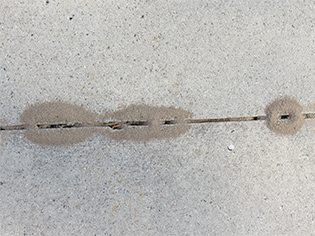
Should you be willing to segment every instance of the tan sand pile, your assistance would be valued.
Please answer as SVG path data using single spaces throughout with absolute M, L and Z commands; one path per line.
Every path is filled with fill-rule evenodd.
M 41 104 L 36 104 L 24 111 L 19 120 L 28 127 L 24 133 L 27 138 L 33 142 L 42 145 L 67 145 L 81 142 L 92 135 L 97 129 L 92 127 L 76 128 L 71 128 L 39 129 L 36 124 L 72 124 L 77 122 L 81 123 L 88 122 L 93 122 L 97 120 L 97 115 L 79 106 L 62 102 L 49 102 Z M 120 130 L 111 130 L 107 128 L 99 132 L 108 134 L 112 138 L 118 140 L 148 141 L 154 139 L 174 138 L 186 132 L 191 126 L 182 124 L 183 120 L 192 116 L 192 113 L 179 108 L 167 107 L 158 107 L 146 105 L 132 105 L 126 108 L 108 115 L 103 118 L 105 120 L 107 119 L 121 122 L 134 121 L 146 121 L 147 125 L 143 126 L 125 126 Z M 176 120 L 176 125 L 160 125 L 161 120 Z
M 121 130 L 106 130 L 105 132 L 112 138 L 116 140 L 124 140 L 147 141 L 153 139 L 175 138 L 186 132 L 190 129 L 190 125 L 184 124 L 182 122 L 184 119 L 192 117 L 192 113 L 188 111 L 184 110 L 180 108 L 168 107 L 163 107 L 144 105 L 131 105 L 126 108 L 108 115 L 105 119 L 114 120 L 118 120 L 123 122 L 130 121 L 147 121 L 149 125 L 145 126 L 129 126 L 125 127 Z M 176 120 L 176 124 L 172 125 L 161 125 L 160 122 L 164 120 Z
M 278 98 L 266 107 L 265 110 L 267 116 L 266 123 L 268 128 L 272 131 L 278 134 L 285 135 L 292 135 L 298 132 L 304 123 L 305 119 L 302 114 L 303 108 L 297 101 L 292 98 L 286 96 L 282 98 Z
M 84 141 L 84 140 L 92 135 L 95 129 L 89 128 L 80 128 L 58 129 L 37 129 L 36 124 L 49 124 L 68 123 L 83 122 L 94 121 L 97 119 L 97 115 L 92 113 L 81 107 L 76 105 L 60 102 L 46 102 L 48 103 L 37 104 L 33 105 L 22 113 L 20 120 L 22 123 L 26 124 L 28 129 L 24 132 L 25 136 L 30 140 L 35 143 L 42 145 L 66 145 L 73 144 Z

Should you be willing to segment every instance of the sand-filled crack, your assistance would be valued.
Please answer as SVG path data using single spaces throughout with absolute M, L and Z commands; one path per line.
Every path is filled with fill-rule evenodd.
M 287 96 L 278 98 L 266 106 L 265 110 L 266 116 L 237 117 L 202 119 L 193 119 L 193 113 L 183 109 L 174 107 L 152 106 L 144 104 L 136 105 L 131 105 L 115 112 L 102 115 L 98 115 L 89 111 L 82 107 L 64 102 L 48 102 L 32 105 L 21 114 L 20 120 L 23 125 L 8 126 L 0 126 L 0 130 L 23 130 L 26 137 L 33 142 L 42 145 L 67 145 L 82 142 L 96 133 L 101 134 L 105 134 L 111 138 L 117 140 L 129 140 L 145 142 L 154 139 L 160 139 L 175 138 L 187 132 L 193 124 L 223 122 L 265 121 L 268 128 L 277 134 L 282 135 L 292 135 L 298 132 L 303 125 L 306 119 L 315 120 L 315 113 L 302 113 L 303 107 L 293 98 Z

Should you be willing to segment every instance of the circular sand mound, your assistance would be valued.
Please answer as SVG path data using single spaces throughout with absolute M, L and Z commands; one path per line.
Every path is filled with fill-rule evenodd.
M 298 132 L 304 123 L 305 119 L 302 115 L 303 108 L 297 101 L 292 98 L 288 97 L 279 98 L 267 106 L 265 110 L 267 117 L 266 121 L 267 123 L 267 127 L 272 131 L 278 134 L 285 135 L 292 135 Z

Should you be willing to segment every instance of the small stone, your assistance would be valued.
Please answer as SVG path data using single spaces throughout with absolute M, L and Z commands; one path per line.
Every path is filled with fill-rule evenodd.
M 233 151 L 234 147 L 234 146 L 235 145 L 231 144 L 226 148 L 230 151 Z

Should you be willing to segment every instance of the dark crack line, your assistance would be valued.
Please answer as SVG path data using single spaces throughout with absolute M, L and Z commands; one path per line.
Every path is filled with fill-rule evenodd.
M 73 128 L 96 127 L 108 127 L 112 129 L 116 130 L 122 129 L 128 126 L 136 127 L 147 126 L 149 125 L 148 121 L 130 121 L 122 122 L 118 121 L 100 122 L 96 121 L 94 122 L 85 122 L 63 123 L 54 123 L 50 124 L 44 123 L 37 124 L 33 127 L 29 127 L 29 126 L 25 124 L 19 125 L 0 126 L 0 131 L 11 130 L 24 130 L 33 128 L 36 129 L 66 129 Z M 160 125 L 164 125 L 191 124 L 213 123 L 232 122 L 257 121 L 262 121 L 267 119 L 267 116 L 252 116 L 250 117 L 238 117 L 224 118 L 202 119 L 188 119 L 181 122 L 175 119 L 173 120 L 164 120 L 160 121 Z M 303 113 L 302 116 L 306 119 L 315 119 L 315 113 Z M 290 119 L 289 115 L 285 114 L 281 114 L 283 115 L 279 115 L 279 120 L 286 120 Z

